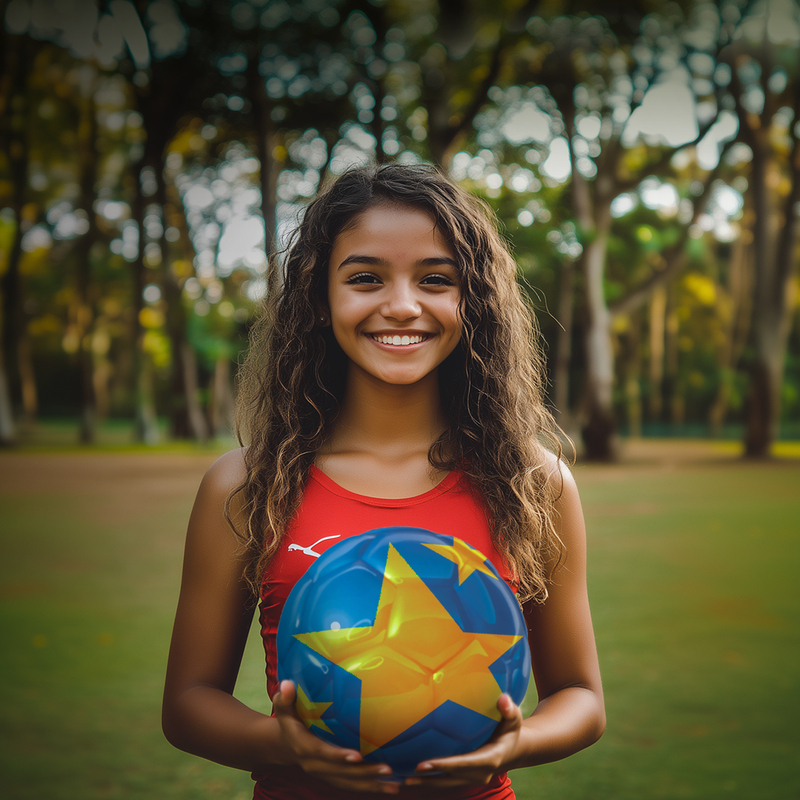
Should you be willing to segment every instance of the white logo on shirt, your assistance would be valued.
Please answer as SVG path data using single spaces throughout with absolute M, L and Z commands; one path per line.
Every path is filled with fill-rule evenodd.
M 321 555 L 312 549 L 322 542 L 326 540 L 340 538 L 340 535 L 336 535 L 332 536 L 324 537 L 307 547 L 295 543 L 288 545 L 288 551 L 299 550 L 306 554 L 315 558 L 319 558 Z

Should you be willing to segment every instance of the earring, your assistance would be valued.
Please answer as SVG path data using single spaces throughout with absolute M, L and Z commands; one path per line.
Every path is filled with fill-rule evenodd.
M 324 327 L 328 324 L 328 320 L 326 316 L 321 314 L 318 318 L 318 323 L 319 325 Z

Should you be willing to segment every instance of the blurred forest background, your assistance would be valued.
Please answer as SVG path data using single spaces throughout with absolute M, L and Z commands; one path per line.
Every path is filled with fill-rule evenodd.
M 0 443 L 23 443 L 41 420 L 72 418 L 76 440 L 91 444 L 104 420 L 128 420 L 136 440 L 153 444 L 162 437 L 201 440 L 230 434 L 237 362 L 246 346 L 248 327 L 266 290 L 265 269 L 320 186 L 351 165 L 378 161 L 433 162 L 497 209 L 548 345 L 550 399 L 563 427 L 577 438 L 587 459 L 613 460 L 618 435 L 709 435 L 741 438 L 748 457 L 767 457 L 778 437 L 800 438 L 800 346 L 797 221 L 800 214 L 800 11 L 795 0 L 716 0 L 712 2 L 518 0 L 3 0 L 0 99 Z

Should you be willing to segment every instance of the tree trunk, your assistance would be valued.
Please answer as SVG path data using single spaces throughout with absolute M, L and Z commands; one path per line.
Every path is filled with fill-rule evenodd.
M 611 332 L 611 317 L 604 298 L 603 279 L 608 231 L 602 229 L 585 248 L 582 261 L 587 306 L 586 353 L 585 421 L 582 427 L 582 434 L 586 459 L 598 461 L 609 461 L 614 459 L 616 454 L 616 425 L 613 412 L 613 389 L 614 365 Z
M 160 437 L 154 398 L 154 379 L 151 359 L 145 348 L 145 331 L 141 323 L 141 313 L 144 307 L 143 293 L 147 282 L 144 260 L 145 233 L 144 226 L 145 199 L 142 192 L 141 174 L 146 165 L 144 158 L 133 167 L 135 190 L 132 205 L 132 217 L 137 224 L 139 233 L 138 254 L 132 265 L 132 284 L 133 302 L 131 310 L 131 339 L 134 345 L 132 362 L 133 370 L 134 412 L 134 440 L 148 444 L 156 444 Z
M 280 165 L 276 163 L 275 154 L 277 144 L 275 126 L 271 117 L 272 105 L 265 88 L 264 79 L 260 72 L 257 42 L 252 48 L 246 72 L 247 90 L 252 107 L 254 133 L 256 142 L 256 152 L 260 165 L 261 209 L 265 227 L 265 250 L 267 258 L 271 258 L 276 248 L 277 224 L 277 190 Z
M 26 325 L 22 329 L 18 345 L 18 352 L 20 387 L 22 403 L 22 420 L 27 425 L 34 425 L 38 416 L 38 391 L 32 351 L 31 338 Z
M 709 412 L 709 428 L 712 436 L 717 437 L 721 435 L 729 406 L 736 365 L 739 361 L 746 342 L 751 314 L 752 290 L 752 247 L 741 239 L 732 245 L 727 277 L 728 317 L 725 321 L 723 342 L 718 351 L 718 361 L 721 378 L 714 402 Z
M 656 421 L 661 420 L 663 405 L 663 393 L 667 292 L 663 285 L 654 290 L 650 303 L 649 326 L 649 382 L 648 415 L 651 420 Z
M 76 303 L 75 322 L 78 346 L 77 355 L 77 366 L 79 375 L 80 411 L 79 439 L 81 443 L 92 443 L 96 437 L 96 414 L 94 390 L 94 368 L 91 335 L 95 317 L 92 281 L 92 249 L 99 236 L 94 208 L 98 156 L 96 148 L 97 131 L 96 110 L 94 99 L 95 80 L 86 86 L 79 129 L 80 189 L 79 207 L 86 213 L 89 223 L 89 229 L 78 241 L 75 248 L 76 268 Z
M 95 352 L 93 375 L 92 377 L 96 411 L 98 420 L 103 421 L 107 419 L 110 411 L 111 402 L 110 393 L 110 384 L 113 372 L 112 367 L 105 352 Z
M 787 298 L 790 281 L 795 269 L 796 224 L 794 207 L 800 185 L 800 165 L 792 163 L 792 186 L 783 208 L 776 208 L 774 194 L 767 188 L 781 176 L 776 159 L 769 157 L 767 150 L 772 144 L 764 136 L 756 135 L 751 170 L 755 217 L 753 230 L 756 267 L 752 327 L 754 351 L 746 411 L 745 456 L 749 458 L 768 458 L 779 429 L 780 405 L 786 348 L 791 318 Z M 795 140 L 792 162 L 798 160 L 798 148 Z
M 676 300 L 676 292 L 674 286 L 668 287 L 666 318 L 665 323 L 665 362 L 664 385 L 664 397 L 668 404 L 668 416 L 665 420 L 676 426 L 683 424 L 685 415 L 685 406 L 683 396 L 679 382 L 679 372 L 680 360 L 679 343 L 680 323 L 677 311 Z
M 16 439 L 16 433 L 15 429 L 10 396 L 4 358 L 2 350 L 0 348 L 0 447 L 9 446 L 15 443 Z
M 171 347 L 172 360 L 171 373 L 171 433 L 174 438 L 183 439 L 188 438 L 204 442 L 208 437 L 208 429 L 198 396 L 197 363 L 196 354 L 186 338 L 187 317 L 182 294 L 182 278 L 175 273 L 170 256 L 166 232 L 168 225 L 168 205 L 163 163 L 158 163 L 155 167 L 157 190 L 155 198 L 162 212 L 162 232 L 160 241 L 162 288 L 167 317 L 166 321 Z
M 151 358 L 144 348 L 143 343 L 143 332 L 137 344 L 134 360 L 136 414 L 134 425 L 134 437 L 136 441 L 151 445 L 157 444 L 160 439 L 160 435 L 157 416 L 154 401 L 154 378 Z
M 642 434 L 641 368 L 641 321 L 638 314 L 629 317 L 628 328 L 623 340 L 622 355 L 622 369 L 624 376 L 624 395 L 629 438 L 640 438 Z
M 614 358 L 611 331 L 612 317 L 605 298 L 604 281 L 608 239 L 612 220 L 610 209 L 613 196 L 615 161 L 609 162 L 609 176 L 590 183 L 573 167 L 576 161 L 571 142 L 575 129 L 575 109 L 571 93 L 565 93 L 559 100 L 566 127 L 572 172 L 571 184 L 573 201 L 583 245 L 583 251 L 579 262 L 583 277 L 584 296 L 586 308 L 585 345 L 585 378 L 583 391 L 581 435 L 586 459 L 596 461 L 613 461 L 616 457 L 616 422 L 613 411 Z M 609 148 L 613 156 L 615 148 Z
M 19 266 L 21 257 L 22 224 L 21 211 L 22 204 L 14 200 L 16 224 L 15 231 L 0 287 L 2 291 L 2 339 L 5 386 L 9 401 L 8 412 L 13 417 L 13 410 L 18 396 L 19 378 L 19 351 L 20 333 L 24 324 L 20 286 Z
M 746 458 L 769 458 L 772 444 L 777 437 L 779 429 L 780 406 L 788 328 L 786 324 L 787 316 L 783 310 L 776 308 L 771 315 L 758 315 L 754 321 L 755 345 L 754 361 L 751 367 L 746 410 L 745 453 Z
M 787 296 L 797 269 L 797 205 L 800 201 L 800 133 L 797 123 L 800 118 L 800 87 L 797 76 L 790 71 L 788 96 L 792 101 L 793 119 L 789 127 L 790 152 L 788 159 L 775 148 L 776 113 L 785 100 L 764 86 L 764 105 L 759 115 L 745 108 L 744 93 L 735 64 L 736 53 L 733 49 L 734 67 L 731 83 L 739 119 L 739 134 L 752 150 L 749 190 L 753 203 L 753 245 L 755 264 L 752 329 L 754 358 L 749 370 L 751 378 L 746 411 L 744 442 L 746 458 L 768 458 L 779 428 L 781 390 L 791 314 Z M 765 42 L 764 47 L 753 56 L 767 76 L 772 73 L 772 53 Z M 789 191 L 782 197 L 781 185 L 788 185 Z
M 231 375 L 231 364 L 230 359 L 224 357 L 217 359 L 212 377 L 211 389 L 210 416 L 213 435 L 218 436 L 230 433 L 234 430 L 234 421 L 235 401 L 232 388 Z
M 570 259 L 566 259 L 562 265 L 560 274 L 558 308 L 557 320 L 560 327 L 557 334 L 553 373 L 554 394 L 553 399 L 557 421 L 563 428 L 569 417 L 569 370 L 571 354 L 574 295 L 574 262 Z
M 19 136 L 19 131 L 25 127 L 9 111 L 14 94 L 25 89 L 24 76 L 26 70 L 21 67 L 22 50 L 16 40 L 12 48 L 9 35 L 3 29 L 0 34 L 4 49 L 4 66 L 5 81 L 0 82 L 3 90 L 0 94 L 0 125 L 2 129 L 2 142 L 10 175 L 13 193 L 12 202 L 16 225 L 13 241 L 6 262 L 6 270 L 0 281 L 0 289 L 2 293 L 2 319 L 0 323 L 0 447 L 14 444 L 16 440 L 10 374 L 13 364 L 8 357 L 13 354 L 16 342 L 16 320 L 14 316 L 19 310 L 18 268 L 22 233 L 20 213 L 22 206 L 22 195 L 27 185 L 27 138 Z
M 8 202 L 14 214 L 15 229 L 7 256 L 5 271 L 0 280 L 2 295 L 2 331 L 0 335 L 0 344 L 3 348 L 4 389 L 8 403 L 3 413 L 11 415 L 13 429 L 13 414 L 26 380 L 20 373 L 20 347 L 26 326 L 20 268 L 22 238 L 27 229 L 35 220 L 23 217 L 23 209 L 28 199 L 28 187 L 30 158 L 29 137 L 31 108 L 28 87 L 28 79 L 37 54 L 45 45 L 26 36 L 11 36 L 3 30 L 0 34 L 0 52 L 2 56 L 0 88 L 0 142 L 5 156 L 7 177 L 11 185 Z
M 185 398 L 185 406 L 179 410 L 181 418 L 177 424 L 187 426 L 189 436 L 196 441 L 206 441 L 209 437 L 208 425 L 198 398 L 197 359 L 195 351 L 184 337 L 178 345 L 180 349 L 180 356 L 179 361 L 182 372 L 181 383 Z M 186 418 L 185 423 L 183 419 L 184 413 Z

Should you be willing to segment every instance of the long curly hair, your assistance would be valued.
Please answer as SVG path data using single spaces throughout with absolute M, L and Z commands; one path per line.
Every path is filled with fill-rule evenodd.
M 431 166 L 386 164 L 348 170 L 310 204 L 282 259 L 271 259 L 265 307 L 252 332 L 250 348 L 240 371 L 237 435 L 245 450 L 246 480 L 229 496 L 226 513 L 249 555 L 245 578 L 255 590 L 302 499 L 309 468 L 332 430 L 345 388 L 347 359 L 330 330 L 318 324 L 320 313 L 326 307 L 328 264 L 336 237 L 368 209 L 382 203 L 403 204 L 428 213 L 456 257 L 460 279 L 463 333 L 460 342 L 439 368 L 440 399 L 449 426 L 429 449 L 429 463 L 440 471 L 462 470 L 481 494 L 487 508 L 494 544 L 516 579 L 520 602 L 547 598 L 548 565 L 561 556 L 561 546 L 554 524 L 554 503 L 562 489 L 552 453 L 562 456 L 556 426 L 544 403 L 544 365 L 534 316 L 519 288 L 516 265 L 499 234 L 491 210 Z M 239 494 L 243 513 L 232 522 L 230 500 Z

